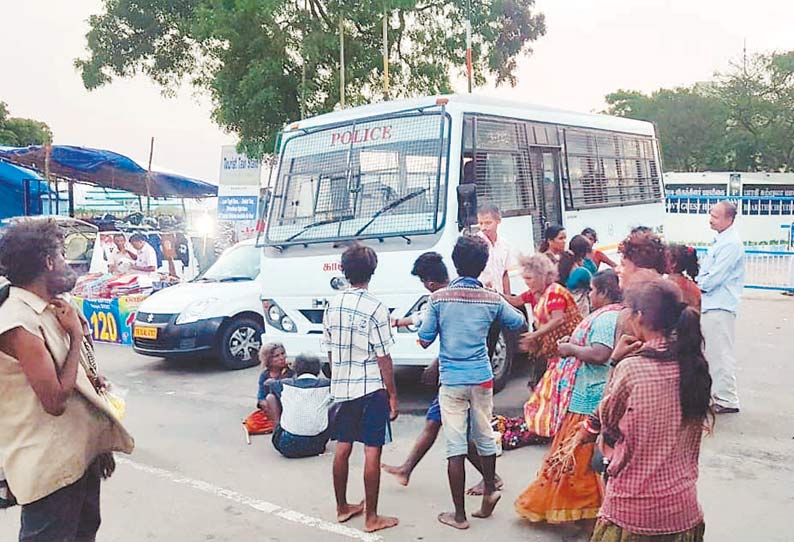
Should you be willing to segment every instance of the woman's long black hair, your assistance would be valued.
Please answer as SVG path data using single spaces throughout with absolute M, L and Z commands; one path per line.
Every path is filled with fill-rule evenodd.
M 711 387 L 712 383 L 708 365 L 703 352 L 704 339 L 701 330 L 699 312 L 682 301 L 679 290 L 672 284 L 663 280 L 656 280 L 632 286 L 627 293 L 627 304 L 634 313 L 640 313 L 642 325 L 655 331 L 664 333 L 668 340 L 668 351 L 657 356 L 677 360 L 679 367 L 679 393 L 682 412 L 685 421 L 705 421 L 710 412 Z
M 688 277 L 695 281 L 699 273 L 699 263 L 697 253 L 693 247 L 677 244 L 673 244 L 668 247 L 670 262 L 670 273 L 685 273 Z
M 547 252 L 549 249 L 549 241 L 555 239 L 559 233 L 566 229 L 562 226 L 557 224 L 553 224 L 548 226 L 544 232 L 543 239 L 538 248 L 538 252 Z

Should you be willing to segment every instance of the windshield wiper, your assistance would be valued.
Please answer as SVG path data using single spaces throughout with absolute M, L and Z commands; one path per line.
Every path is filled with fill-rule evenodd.
M 428 191 L 428 188 L 425 187 L 405 195 L 387 204 L 374 214 L 367 223 L 362 226 L 354 235 L 355 238 L 362 233 L 378 218 L 383 214 L 419 196 Z
M 248 276 L 231 276 L 227 277 L 223 277 L 219 279 L 218 278 L 218 282 L 224 282 L 245 281 L 254 280 L 254 279 Z
M 332 219 L 328 219 L 315 222 L 306 226 L 296 233 L 287 238 L 284 242 L 290 242 L 292 241 L 310 229 L 321 226 L 335 223 L 354 219 L 353 215 L 348 217 L 345 217 Z

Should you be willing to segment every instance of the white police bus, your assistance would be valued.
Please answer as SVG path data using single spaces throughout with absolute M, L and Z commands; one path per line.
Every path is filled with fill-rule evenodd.
M 264 248 L 262 292 L 266 329 L 263 340 L 280 340 L 292 355 L 305 351 L 323 355 L 321 345 L 323 310 L 328 299 L 346 286 L 338 261 L 347 242 L 361 240 L 376 249 L 380 261 L 370 289 L 388 306 L 396 318 L 420 309 L 427 294 L 409 272 L 416 257 L 429 249 L 443 254 L 451 273 L 455 271 L 448 256 L 465 223 L 475 216 L 476 201 L 496 204 L 504 214 L 500 233 L 517 252 L 533 253 L 546 224 L 561 223 L 573 235 L 588 226 L 597 229 L 603 249 L 613 249 L 631 227 L 642 224 L 661 230 L 664 211 L 658 144 L 652 123 L 518 104 L 468 95 L 455 95 L 386 102 L 342 110 L 295 123 L 282 132 L 267 224 L 257 243 Z M 417 344 L 415 330 L 398 330 L 392 355 L 396 365 L 427 365 L 437 353 L 432 349 L 425 351 Z M 497 388 L 504 385 L 511 367 L 514 343 L 501 337 L 491 353 Z M 524 291 L 517 268 L 510 272 L 514 292 Z

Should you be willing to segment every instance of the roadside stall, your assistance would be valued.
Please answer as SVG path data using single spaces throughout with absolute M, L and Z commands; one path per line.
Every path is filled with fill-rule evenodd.
M 67 238 L 67 251 L 82 263 L 76 270 L 81 275 L 73 292 L 75 299 L 89 323 L 94 341 L 132 345 L 132 325 L 139 305 L 153 292 L 196 277 L 199 271 L 191 240 L 180 220 L 165 220 L 147 216 L 152 198 L 190 198 L 197 199 L 217 196 L 217 187 L 211 184 L 177 175 L 146 170 L 127 157 L 110 151 L 67 146 L 0 148 L 0 160 L 37 171 L 68 185 L 68 209 L 70 216 L 74 217 L 74 184 L 78 183 L 113 189 L 125 190 L 137 195 L 140 206 L 139 212 L 127 217 L 101 216 L 86 222 L 74 220 Z

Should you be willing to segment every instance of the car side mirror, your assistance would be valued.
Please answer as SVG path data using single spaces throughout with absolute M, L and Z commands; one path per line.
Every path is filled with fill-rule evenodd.
M 459 231 L 468 228 L 477 223 L 477 201 L 476 184 L 470 183 L 457 186 L 458 214 L 458 221 Z

